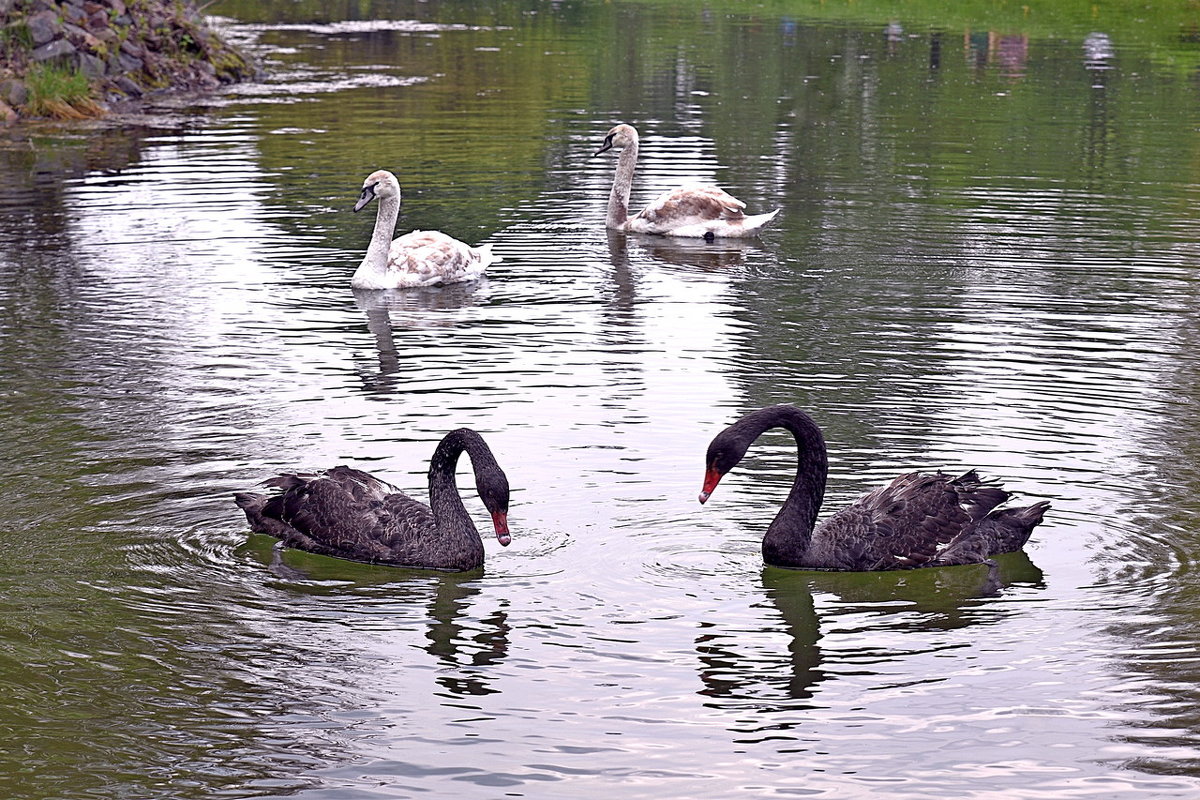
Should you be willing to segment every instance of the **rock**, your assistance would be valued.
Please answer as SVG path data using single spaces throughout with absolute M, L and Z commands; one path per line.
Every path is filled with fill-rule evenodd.
M 29 16 L 25 21 L 33 44 L 35 48 L 45 45 L 59 36 L 62 31 L 61 26 L 54 12 L 47 10 Z
M 19 107 L 24 105 L 28 99 L 28 91 L 23 81 L 13 78 L 0 81 L 0 100 L 13 107 Z
M 126 73 L 141 69 L 142 65 L 141 59 L 127 54 L 123 52 L 119 52 L 115 59 L 110 59 L 109 64 L 109 72 L 115 72 Z
M 89 82 L 93 97 L 136 100 L 157 89 L 205 89 L 251 76 L 255 71 L 243 55 L 207 27 L 197 0 L 0 0 L 0 37 L 5 44 L 0 47 L 0 127 L 7 125 L 12 110 L 19 116 L 29 104 L 29 92 L 22 75 L 37 63 L 54 62 L 79 71 Z M 79 107 L 80 113 L 94 113 Z
M 77 52 L 76 57 L 76 63 L 79 69 L 85 76 L 91 80 L 95 80 L 104 76 L 106 70 L 104 62 L 94 55 L 84 52 Z
M 81 4 L 76 4 L 68 1 L 61 4 L 63 18 L 71 22 L 78 24 L 82 22 L 86 17 Z
M 76 53 L 76 49 L 71 43 L 64 39 L 58 39 L 34 49 L 31 55 L 32 60 L 39 62 L 72 55 Z
M 4 102 L 0 100 L 0 125 L 9 126 L 16 122 L 18 118 L 18 114 L 14 109 Z
M 113 80 L 113 84 L 121 91 L 127 95 L 134 98 L 139 97 L 144 93 L 140 86 L 126 76 L 120 76 Z
M 76 47 L 94 52 L 98 52 L 102 46 L 99 39 L 84 29 L 72 24 L 68 23 L 63 25 L 63 29 L 67 36 Z

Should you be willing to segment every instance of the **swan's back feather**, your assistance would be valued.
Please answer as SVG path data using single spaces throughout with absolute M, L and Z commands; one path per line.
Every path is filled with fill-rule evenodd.
M 697 238 L 702 238 L 707 234 L 722 237 L 751 236 L 775 217 L 778 211 L 747 218 L 744 212 L 746 204 L 716 186 L 695 184 L 680 187 L 663 193 L 626 223 L 627 229 L 634 232 Z
M 739 200 L 718 187 L 709 185 L 692 184 L 679 187 L 662 193 L 635 217 L 650 224 L 664 225 L 693 220 L 741 220 L 744 216 L 745 203 Z
M 262 483 L 283 490 L 270 497 L 248 493 L 235 496 L 236 503 L 242 507 L 253 530 L 281 539 L 286 546 L 311 552 L 367 562 L 403 566 L 432 566 L 427 561 L 453 558 L 453 554 L 443 554 L 441 543 L 430 539 L 436 522 L 429 507 L 367 473 L 343 465 L 320 473 L 284 473 Z M 470 568 L 452 563 L 431 564 L 447 568 Z
M 973 469 L 958 478 L 942 473 L 908 473 L 873 491 L 828 518 L 814 530 L 808 557 L 814 566 L 828 569 L 883 570 L 929 565 L 978 563 L 995 554 L 1021 548 L 1049 504 L 1043 503 L 1023 509 L 993 510 L 1010 495 L 996 485 L 983 481 Z
M 446 234 L 436 231 L 414 231 L 393 240 L 389 252 L 387 268 L 387 281 L 390 288 L 420 287 L 474 280 L 482 276 L 488 265 L 496 260 L 489 245 L 474 248 Z

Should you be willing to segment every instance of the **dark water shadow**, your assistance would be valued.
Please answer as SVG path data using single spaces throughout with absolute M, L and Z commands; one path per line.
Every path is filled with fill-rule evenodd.
M 757 631 L 713 623 L 703 623 L 695 644 L 700 663 L 701 694 L 709 699 L 710 707 L 743 709 L 752 705 L 758 712 L 813 707 L 820 684 L 829 678 L 821 648 L 821 619 L 816 610 L 815 595 L 831 595 L 839 601 L 839 613 L 870 612 L 872 630 L 885 629 L 908 631 L 951 630 L 996 620 L 1000 613 L 991 602 L 999 590 L 1018 584 L 1044 589 L 1043 574 L 1022 551 L 998 557 L 995 576 L 986 565 L 883 572 L 850 573 L 797 571 L 766 567 L 761 574 L 763 599 L 753 605 L 773 608 L 781 624 Z M 778 634 L 786 636 L 786 653 L 778 648 Z
M 761 253 L 764 247 L 755 239 L 717 239 L 711 242 L 700 239 L 656 236 L 645 234 L 632 234 L 608 230 L 607 235 L 614 265 L 623 260 L 627 265 L 630 258 L 645 259 L 670 266 L 691 268 L 703 271 L 717 271 L 740 266 L 744 263 L 748 254 Z
M 504 601 L 489 609 L 476 611 L 482 596 L 481 581 L 483 569 L 457 573 L 378 566 L 277 547 L 274 539 L 253 533 L 245 545 L 245 553 L 263 564 L 289 592 L 341 601 L 344 610 L 346 598 L 361 597 L 370 609 L 379 609 L 381 603 L 388 605 L 424 606 L 427 611 L 426 652 L 443 666 L 436 682 L 454 696 L 481 696 L 500 692 L 494 682 L 492 668 L 507 658 L 511 628 Z

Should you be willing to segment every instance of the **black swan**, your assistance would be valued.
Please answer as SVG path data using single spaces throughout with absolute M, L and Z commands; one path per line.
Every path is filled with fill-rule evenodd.
M 705 481 L 698 500 L 704 504 L 722 477 L 740 462 L 750 445 L 766 430 L 777 427 L 791 431 L 797 442 L 799 462 L 795 482 L 787 499 L 764 536 L 762 548 L 766 564 L 794 569 L 871 571 L 981 563 L 991 564 L 989 556 L 1021 549 L 1050 506 L 1046 500 L 1023 508 L 996 509 L 1010 494 L 993 483 L 986 482 L 973 470 L 955 478 L 944 474 L 908 473 L 873 491 L 814 527 L 825 489 L 828 466 L 826 445 L 819 426 L 804 412 L 790 405 L 775 405 L 752 412 L 717 435 L 707 449 Z
M 447 434 L 437 446 L 428 469 L 430 507 L 416 501 L 394 487 L 358 470 L 341 465 L 318 474 L 281 474 L 262 483 L 283 490 L 271 497 L 254 493 L 237 493 L 234 501 L 244 510 L 252 530 L 279 538 L 282 545 L 319 554 L 378 564 L 457 571 L 474 570 L 483 564 L 485 548 L 458 492 L 454 473 L 460 455 L 465 449 L 472 461 L 479 495 L 492 517 L 498 542 L 508 546 L 510 539 L 507 521 L 509 482 L 480 434 L 464 427 Z

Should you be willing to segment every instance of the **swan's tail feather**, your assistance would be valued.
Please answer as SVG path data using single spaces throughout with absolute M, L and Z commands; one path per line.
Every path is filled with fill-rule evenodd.
M 244 511 L 251 530 L 285 540 L 293 530 L 289 525 L 264 513 L 270 500 L 267 496 L 255 493 L 236 493 L 234 497 L 235 503 Z
M 765 214 L 748 216 L 744 218 L 742 225 L 745 229 L 756 231 L 762 229 L 772 222 L 780 213 L 782 209 L 776 209 Z
M 491 264 L 498 262 L 502 260 L 501 256 L 493 252 L 491 242 L 478 245 L 474 248 L 479 254 L 481 262 L 484 268 Z
M 990 555 L 1016 551 L 1024 547 L 1031 535 L 1034 528 L 1041 523 L 1050 507 L 1050 501 L 1041 501 L 1030 506 L 992 511 L 980 524 L 981 529 L 986 526 L 991 538 Z

